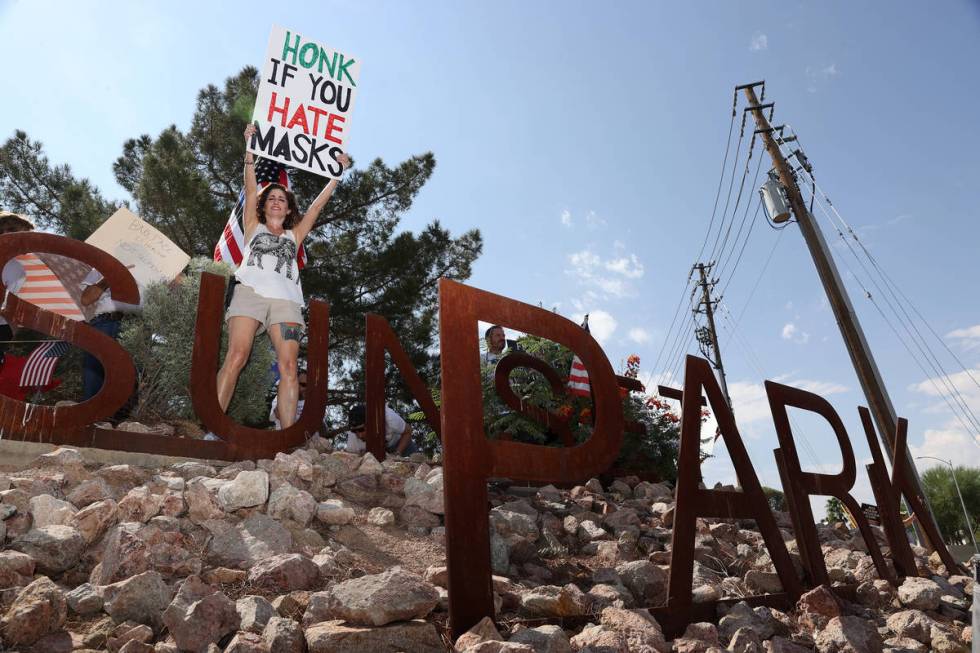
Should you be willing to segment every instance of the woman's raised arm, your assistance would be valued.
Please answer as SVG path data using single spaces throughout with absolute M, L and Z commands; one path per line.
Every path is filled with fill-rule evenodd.
M 298 244 L 300 245 L 313 227 L 319 215 L 328 202 L 339 183 L 339 179 L 331 179 L 311 204 L 306 213 L 297 225 L 292 228 Z M 338 160 L 342 164 L 344 172 L 350 166 L 351 162 L 347 154 L 341 154 Z
M 243 227 L 246 244 L 258 223 L 257 207 L 257 185 L 254 156 L 251 152 L 246 150 L 244 161 L 244 185 L 245 199 L 243 215 Z M 247 148 L 256 130 L 256 126 L 250 123 L 245 127 L 244 136 Z

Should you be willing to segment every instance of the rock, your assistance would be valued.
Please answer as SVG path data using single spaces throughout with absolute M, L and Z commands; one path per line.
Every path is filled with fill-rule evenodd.
M 10 548 L 30 555 L 34 559 L 37 572 L 47 575 L 57 575 L 77 564 L 86 546 L 86 542 L 78 530 L 69 526 L 54 525 L 31 530 L 12 542 Z
M 491 510 L 489 516 L 492 526 L 500 536 L 505 537 L 512 535 L 531 540 L 536 540 L 539 535 L 535 517 L 519 512 L 508 510 L 499 507 Z
M 354 510 L 343 500 L 335 499 L 331 499 L 318 504 L 316 512 L 316 517 L 318 521 L 328 525 L 344 525 L 348 524 L 354 520 L 355 514 Z
M 349 500 L 366 505 L 377 505 L 383 503 L 388 493 L 379 487 L 379 476 L 372 474 L 359 474 L 340 481 L 336 487 L 337 492 Z
M 732 638 L 737 631 L 743 628 L 749 628 L 756 632 L 762 640 L 771 638 L 779 629 L 778 624 L 762 606 L 754 609 L 747 603 L 742 601 L 731 606 L 728 612 L 719 621 L 717 628 L 720 641 L 727 642 Z
M 214 585 L 226 585 L 242 583 L 246 580 L 247 574 L 246 570 L 232 569 L 225 567 L 218 567 L 205 570 L 201 575 L 202 578 L 206 583 Z
M 642 605 L 659 605 L 666 599 L 666 593 L 667 573 L 660 567 L 647 560 L 640 560 L 621 564 L 615 568 L 624 584 L 632 593 L 638 602 Z
M 248 579 L 255 587 L 280 593 L 313 588 L 319 578 L 319 568 L 311 559 L 299 554 L 282 554 L 267 558 L 259 562 L 248 571 Z
M 30 498 L 29 503 L 29 510 L 32 516 L 34 529 L 54 525 L 70 525 L 71 518 L 78 510 L 67 501 L 60 500 L 48 494 L 43 494 Z
M 60 447 L 52 451 L 41 455 L 34 461 L 34 466 L 39 467 L 50 467 L 57 468 L 80 465 L 84 465 L 84 459 L 79 451 L 75 449 L 66 447 Z
M 0 622 L 4 642 L 11 646 L 30 645 L 49 633 L 59 631 L 67 618 L 67 605 L 63 593 L 50 579 L 42 576 L 22 589 Z
M 103 479 L 112 490 L 114 498 L 123 496 L 128 490 L 145 482 L 148 475 L 144 470 L 137 466 L 125 464 L 100 467 L 95 473 L 95 476 Z
M 269 516 L 279 519 L 288 519 L 303 526 L 308 525 L 317 511 L 317 503 L 313 496 L 308 492 L 296 488 L 288 483 L 284 483 L 275 489 L 269 497 L 267 512 Z
M 670 653 L 671 647 L 666 641 L 659 623 L 646 611 L 635 611 L 613 608 L 609 607 L 603 610 L 601 614 L 601 624 L 625 637 L 628 651 L 657 651 L 661 653 Z
M 443 477 L 441 467 L 431 471 L 424 480 L 413 478 L 406 479 L 404 491 L 406 500 L 405 506 L 417 506 L 430 513 L 442 515 L 445 511 L 444 506 Z
M 873 623 L 855 616 L 842 616 L 832 618 L 824 629 L 817 633 L 814 641 L 817 649 L 820 653 L 882 653 L 882 640 Z
M 116 522 L 117 506 L 115 501 L 110 498 L 103 500 L 99 500 L 91 503 L 81 510 L 75 513 L 69 525 L 75 528 L 80 532 L 86 543 L 90 545 L 98 540 Z
M 88 583 L 83 583 L 66 594 L 65 597 L 67 601 L 68 608 L 78 615 L 84 615 L 97 613 L 101 611 L 103 607 L 103 599 L 101 589 Z
M 492 620 L 488 617 L 484 617 L 483 619 L 463 634 L 456 640 L 455 647 L 457 651 L 464 651 L 470 647 L 486 641 L 502 641 L 503 639 Z
M 738 629 L 732 637 L 727 648 L 734 653 L 763 653 L 761 636 L 749 627 L 744 627 Z
M 717 630 L 713 624 L 705 622 L 697 622 L 688 625 L 682 637 L 678 638 L 674 641 L 674 649 L 675 653 L 706 653 L 710 648 L 719 646 L 719 636 Z
M 222 593 L 211 586 L 206 584 L 197 576 L 190 576 L 185 579 L 173 600 L 164 611 L 162 619 L 180 649 L 199 651 L 211 642 L 217 643 L 224 635 L 238 630 L 240 622 L 235 603 Z
M 842 615 L 839 602 L 834 594 L 827 586 L 822 585 L 802 595 L 796 606 L 799 616 L 800 623 L 808 628 L 812 633 L 824 628 L 831 618 Z
M 778 593 L 782 591 L 782 586 L 778 574 L 771 572 L 765 572 L 753 569 L 746 572 L 744 579 L 745 585 L 759 593 Z
M 263 505 L 269 497 L 269 474 L 261 469 L 254 471 L 242 471 L 230 482 L 223 484 L 218 491 L 217 495 L 218 501 L 224 511 L 230 512 L 243 508 Z
M 239 616 L 240 622 L 239 628 L 242 630 L 257 633 L 261 633 L 269 621 L 275 614 L 275 610 L 270 602 L 263 597 L 259 596 L 250 595 L 241 598 L 236 601 L 236 610 Z
M 579 633 L 570 639 L 570 644 L 574 651 L 594 651 L 604 653 L 630 653 L 625 636 L 617 632 L 600 625 L 588 625 Z
M 213 477 L 217 476 L 217 472 L 214 467 L 206 464 L 194 461 L 173 464 L 170 468 L 175 473 L 188 481 L 198 476 L 209 477 Z
M 348 653 L 394 653 L 398 651 L 411 651 L 415 653 L 444 653 L 446 649 L 433 624 L 418 620 L 384 626 L 380 628 L 360 627 L 345 624 L 341 621 L 329 621 L 317 624 L 305 630 L 305 636 L 309 653 L 333 653 L 337 651 Z
M 611 536 L 606 531 L 598 526 L 592 520 L 586 520 L 579 523 L 576 534 L 580 539 L 587 542 L 604 539 L 607 539 Z
M 147 486 L 141 486 L 131 490 L 119 501 L 117 510 L 119 520 L 133 522 L 145 523 L 158 514 L 163 506 L 164 496 L 153 492 Z
M 804 646 L 796 643 L 790 639 L 777 636 L 766 642 L 768 649 L 768 653 L 812 653 L 813 649 L 810 645 Z
M 263 637 L 259 634 L 248 632 L 237 632 L 224 649 L 224 653 L 270 653 L 270 649 Z
M 217 497 L 217 493 L 224 482 L 216 481 L 212 479 L 194 478 L 187 483 L 184 492 L 184 498 L 188 507 L 188 516 L 194 523 L 199 524 L 212 520 L 221 519 L 225 516 Z
M 270 619 L 263 632 L 262 636 L 271 653 L 306 653 L 306 642 L 303 629 L 298 623 L 290 619 L 275 616 Z
M 343 619 L 352 624 L 379 626 L 396 621 L 426 617 L 437 604 L 439 595 L 435 587 L 415 575 L 396 567 L 380 574 L 368 575 L 338 583 L 326 591 L 311 595 L 309 605 L 303 619 L 304 625 L 332 619 Z
M 862 583 L 857 587 L 856 592 L 857 599 L 863 605 L 875 609 L 888 606 L 897 598 L 897 591 L 888 581 L 879 579 L 880 580 L 867 581 Z
M 898 588 L 898 598 L 902 605 L 917 610 L 935 610 L 939 608 L 942 591 L 939 585 L 931 580 L 918 577 L 907 577 Z
M 551 585 L 544 585 L 528 590 L 521 594 L 521 605 L 525 611 L 534 616 L 554 617 L 575 616 L 581 616 L 588 611 L 590 601 L 587 595 L 583 594 L 579 588 L 572 584 L 568 584 L 562 587 Z
M 537 653 L 571 653 L 571 645 L 568 637 L 561 627 L 553 625 L 546 625 L 533 628 L 528 628 L 520 630 L 511 636 L 510 642 L 530 645 Z
M 264 514 L 253 514 L 241 523 L 214 537 L 208 548 L 208 559 L 211 564 L 246 569 L 269 557 L 290 552 L 293 546 L 293 536 L 280 523 Z
M 409 506 L 407 505 L 399 510 L 399 521 L 407 528 L 423 528 L 425 529 L 438 527 L 441 523 L 439 516 L 429 512 L 422 508 L 417 506 Z
M 153 647 L 148 645 L 153 639 L 154 634 L 152 628 L 144 624 L 136 625 L 127 622 L 116 626 L 108 636 L 106 643 L 107 647 L 110 652 L 127 650 L 132 651 L 142 651 L 147 650 L 139 646 L 146 646 L 150 651 L 154 651 Z
M 393 524 L 395 521 L 395 514 L 389 509 L 381 507 L 375 507 L 370 510 L 367 520 L 370 524 L 377 526 L 385 526 Z
M 104 609 L 117 623 L 128 620 L 156 627 L 161 625 L 161 616 L 171 601 L 171 590 L 157 571 L 147 571 L 119 582 L 107 585 L 103 589 Z
M 5 588 L 26 586 L 31 582 L 35 569 L 35 563 L 32 557 L 27 554 L 9 550 L 0 552 L 0 587 Z
M 919 610 L 903 610 L 887 617 L 886 624 L 887 628 L 899 638 L 910 638 L 927 645 L 931 643 L 931 628 L 935 621 Z

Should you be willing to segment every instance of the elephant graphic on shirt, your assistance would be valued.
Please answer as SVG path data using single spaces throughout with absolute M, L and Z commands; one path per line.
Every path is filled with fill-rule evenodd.
M 276 256 L 275 273 L 281 273 L 284 264 L 286 277 L 292 281 L 292 262 L 296 257 L 296 244 L 288 238 L 275 236 L 270 233 L 259 233 L 253 239 L 250 245 L 250 253 L 246 265 L 264 269 L 261 258 L 265 255 Z

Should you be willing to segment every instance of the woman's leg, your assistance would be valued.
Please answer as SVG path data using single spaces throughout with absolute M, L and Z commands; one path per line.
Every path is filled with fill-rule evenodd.
M 276 351 L 280 380 L 278 388 L 278 413 L 283 430 L 296 422 L 296 408 L 298 400 L 298 389 L 297 362 L 302 325 L 295 323 L 278 323 L 270 326 L 268 333 Z
M 226 412 L 234 391 L 238 378 L 250 355 L 255 335 L 260 325 L 257 320 L 242 316 L 229 317 L 228 324 L 229 343 L 225 359 L 217 377 L 217 391 L 219 404 L 222 410 Z

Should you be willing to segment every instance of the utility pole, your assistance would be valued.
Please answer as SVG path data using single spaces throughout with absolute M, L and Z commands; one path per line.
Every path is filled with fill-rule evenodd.
M 706 316 L 708 327 L 699 327 L 696 331 L 696 337 L 703 352 L 718 372 L 720 385 L 727 403 L 731 410 L 732 404 L 727 385 L 714 319 L 714 306 L 720 299 L 712 300 L 710 292 L 714 285 L 714 281 L 709 281 L 705 270 L 709 271 L 715 263 L 698 263 L 693 267 L 699 271 L 700 279 L 697 285 L 702 289 L 702 301 L 693 309 L 696 314 L 703 312 Z M 710 346 L 714 355 L 709 355 L 705 350 L 705 346 Z
M 892 465 L 907 465 L 915 494 L 925 497 L 917 471 L 907 450 L 905 460 L 897 461 L 893 460 L 897 421 L 896 413 L 827 244 L 818 226 L 806 206 L 796 181 L 795 174 L 785 159 L 772 134 L 774 130 L 765 116 L 753 88 L 762 82 L 735 88 L 744 91 L 748 104 L 746 111 L 752 111 L 757 127 L 756 133 L 762 137 L 808 248 L 827 296 L 876 425 L 889 446 L 885 448 Z M 928 511 L 933 523 L 932 533 L 938 534 L 934 516 Z M 917 525 L 916 532 L 921 542 L 923 536 Z

